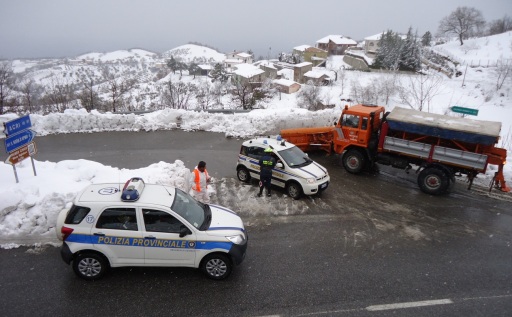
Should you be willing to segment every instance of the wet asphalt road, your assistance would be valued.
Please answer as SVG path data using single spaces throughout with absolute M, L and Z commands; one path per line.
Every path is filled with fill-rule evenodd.
M 247 258 L 228 280 L 220 282 L 207 281 L 200 272 L 191 269 L 127 268 L 113 270 L 105 279 L 94 283 L 87 283 L 75 277 L 71 269 L 60 259 L 58 249 L 53 247 L 0 250 L 0 316 L 61 315 L 71 312 L 78 315 L 144 316 L 148 315 L 191 316 L 255 316 L 270 315 L 293 316 L 441 316 L 509 316 L 512 311 L 512 202 L 475 194 L 458 184 L 448 196 L 434 197 L 420 193 L 413 176 L 382 168 L 379 175 L 350 175 L 337 165 L 336 156 L 327 157 L 319 152 L 310 156 L 329 169 L 331 177 L 330 188 L 319 197 L 304 198 L 295 202 L 278 189 L 272 198 L 255 198 L 256 184 L 241 184 L 235 178 L 235 161 L 242 140 L 227 139 L 221 134 L 199 132 L 160 131 L 59 135 L 36 138 L 39 152 L 35 160 L 91 159 L 107 165 L 133 169 L 161 161 L 172 162 L 179 158 L 191 169 L 200 160 L 206 160 L 209 172 L 219 181 L 215 184 L 217 194 L 211 201 L 227 206 L 240 213 L 247 226 L 250 236 Z M 437 300 L 443 304 L 400 309 L 393 305 L 389 311 L 378 305 L 428 301 Z

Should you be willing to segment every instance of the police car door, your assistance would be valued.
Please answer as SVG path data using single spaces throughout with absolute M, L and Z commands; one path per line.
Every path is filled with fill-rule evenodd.
M 112 265 L 120 264 L 124 265 L 137 264 L 144 264 L 144 248 L 138 243 L 142 237 L 137 220 L 135 208 L 117 207 L 108 207 L 102 211 L 96 223 L 91 230 L 92 238 L 95 248 L 107 256 Z M 94 221 L 93 219 L 89 220 L 86 221 Z
M 145 264 L 155 264 L 165 266 L 193 266 L 195 262 L 196 252 L 195 245 L 197 236 L 193 233 L 180 238 L 180 232 L 185 225 L 171 213 L 156 209 L 143 208 L 142 211 L 144 223 L 144 234 Z

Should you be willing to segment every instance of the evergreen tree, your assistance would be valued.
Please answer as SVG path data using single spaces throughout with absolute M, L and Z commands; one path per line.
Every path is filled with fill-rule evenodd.
M 426 47 L 427 47 L 431 46 L 432 36 L 432 35 L 428 30 L 422 37 L 421 44 Z
M 412 28 L 409 28 L 408 32 L 402 46 L 400 53 L 399 66 L 399 70 L 414 71 L 419 71 L 421 68 L 421 62 L 420 51 L 416 35 L 412 33 Z
M 194 80 L 196 75 L 199 71 L 199 67 L 197 63 L 193 62 L 190 62 L 188 66 L 189 75 L 193 75 L 194 77 L 193 76 Z
M 215 64 L 214 68 L 210 73 L 210 77 L 211 77 L 215 80 L 220 80 L 220 82 L 226 82 L 228 79 L 228 75 L 224 67 L 221 63 L 216 63 L 218 64 Z
M 174 74 L 177 69 L 177 63 L 178 63 L 174 57 L 174 56 L 171 55 L 170 59 L 167 61 L 167 65 L 173 72 Z
M 395 70 L 399 68 L 400 54 L 402 48 L 403 42 L 399 35 L 390 30 L 383 34 L 379 42 L 379 48 L 377 51 L 375 60 L 373 64 L 374 68 L 379 68 Z

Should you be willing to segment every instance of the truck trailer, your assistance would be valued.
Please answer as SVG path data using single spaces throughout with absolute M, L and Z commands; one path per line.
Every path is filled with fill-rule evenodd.
M 428 113 L 411 109 L 396 107 L 390 112 L 386 112 L 383 106 L 360 104 L 349 107 L 345 105 L 340 118 L 333 126 L 309 128 L 302 128 L 281 130 L 280 134 L 285 139 L 293 143 L 304 151 L 322 150 L 330 154 L 339 154 L 340 162 L 349 173 L 356 174 L 375 168 L 377 163 L 403 169 L 408 172 L 415 166 L 418 185 L 423 192 L 433 195 L 446 194 L 455 182 L 455 176 L 466 175 L 469 182 L 468 189 L 471 189 L 474 178 L 480 173 L 485 173 L 489 164 L 498 166 L 489 189 L 496 188 L 507 193 L 511 190 L 506 184 L 502 168 L 506 163 L 507 150 L 496 146 L 500 138 L 501 123 Z

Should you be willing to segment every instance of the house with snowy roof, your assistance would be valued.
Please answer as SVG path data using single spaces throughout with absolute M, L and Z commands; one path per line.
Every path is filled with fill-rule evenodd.
M 314 67 L 324 64 L 324 66 L 328 56 L 328 52 L 325 50 L 307 45 L 302 45 L 293 48 L 293 54 L 297 54 L 297 55 L 301 56 L 301 60 L 305 62 L 311 62 Z
M 305 62 L 293 65 L 293 73 L 294 81 L 298 82 L 299 83 L 305 83 L 304 76 L 305 73 L 312 70 L 312 63 L 310 62 Z
M 197 75 L 203 76 L 207 76 L 210 71 L 213 70 L 213 66 L 206 64 L 201 64 L 199 65 L 198 66 L 198 70 L 196 74 Z
M 232 79 L 233 82 L 244 83 L 262 83 L 265 78 L 265 71 L 258 67 L 251 64 L 242 63 L 237 65 L 233 66 Z
M 321 39 L 316 42 L 316 47 L 323 50 L 327 51 L 329 55 L 343 55 L 346 50 L 350 47 L 354 47 L 357 46 L 357 42 L 351 38 L 345 37 L 341 35 L 329 35 Z
M 280 79 L 276 79 L 272 82 L 279 92 L 289 94 L 297 92 L 301 87 L 302 86 L 298 83 L 294 81 L 282 78 Z
M 322 68 L 313 68 L 313 69 L 309 71 L 304 74 L 303 79 L 305 83 L 311 82 L 316 85 L 326 85 L 333 81 L 336 78 L 332 78 L 332 76 L 331 71 L 328 71 Z
M 253 65 L 258 67 L 264 71 L 265 72 L 264 77 L 264 78 L 268 78 L 273 79 L 277 78 L 277 74 L 278 70 L 274 63 L 270 61 L 266 60 L 263 60 L 253 63 Z
M 244 52 L 233 51 L 233 52 L 228 53 L 226 54 L 226 58 L 224 61 L 224 65 L 226 68 L 230 68 L 235 66 L 236 65 L 244 63 L 251 64 L 253 63 L 253 58 L 251 54 Z

